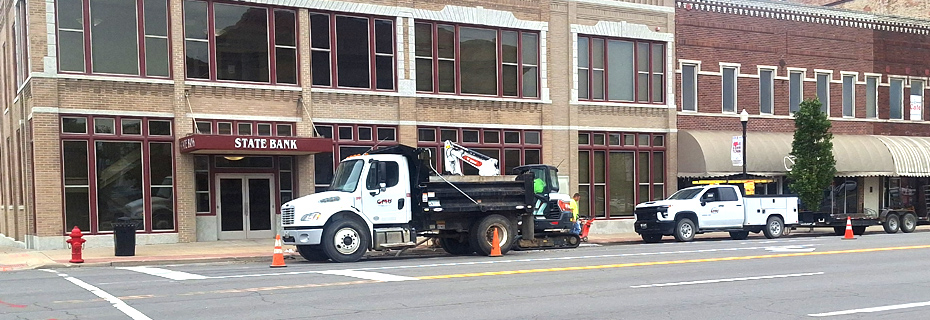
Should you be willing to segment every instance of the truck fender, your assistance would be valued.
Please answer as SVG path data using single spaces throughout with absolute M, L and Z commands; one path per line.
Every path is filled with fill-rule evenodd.
M 324 229 L 328 228 L 333 222 L 338 220 L 347 219 L 355 220 L 359 222 L 365 226 L 367 230 L 365 230 L 371 238 L 369 239 L 374 239 L 374 235 L 372 233 L 373 228 L 373 224 L 361 214 L 353 211 L 343 210 L 332 215 L 323 226 Z M 368 250 L 372 248 L 374 241 L 370 241 Z
M 696 213 L 695 213 L 691 211 L 682 211 L 675 214 L 675 220 L 676 222 L 680 220 L 680 219 L 687 218 L 691 219 L 697 229 L 700 229 L 700 223 Z

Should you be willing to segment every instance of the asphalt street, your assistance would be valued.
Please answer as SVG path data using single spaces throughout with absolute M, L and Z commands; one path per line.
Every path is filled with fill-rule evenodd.
M 855 240 L 842 240 L 837 236 L 793 237 L 771 240 L 753 236 L 750 240 L 702 240 L 689 243 L 666 242 L 655 244 L 588 246 L 575 249 L 512 252 L 504 257 L 452 256 L 372 259 L 352 264 L 323 263 L 289 260 L 286 268 L 269 268 L 268 264 L 221 263 L 130 267 L 91 267 L 0 272 L 0 319 L 511 319 L 799 319 L 803 318 L 868 319 L 925 318 L 930 311 L 930 284 L 923 278 L 930 274 L 930 232 L 921 230 L 911 234 L 868 234 Z

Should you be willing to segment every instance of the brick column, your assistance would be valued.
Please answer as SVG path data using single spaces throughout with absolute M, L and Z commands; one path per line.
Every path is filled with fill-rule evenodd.
M 175 115 L 174 128 L 175 137 L 179 138 L 193 133 L 192 119 L 188 117 L 189 110 L 186 99 L 186 87 L 184 83 L 185 76 L 184 27 L 183 1 L 170 1 L 171 33 L 172 71 L 174 83 L 174 91 L 173 108 Z M 175 174 L 173 178 L 175 183 L 176 211 L 179 242 L 195 242 L 197 232 L 194 175 L 193 155 L 187 154 L 181 154 L 179 144 L 175 142 Z

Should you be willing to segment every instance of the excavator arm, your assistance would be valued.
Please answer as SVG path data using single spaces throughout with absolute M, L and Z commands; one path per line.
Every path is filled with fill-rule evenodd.
M 498 160 L 487 156 L 478 152 L 461 146 L 447 139 L 444 143 L 444 160 L 445 170 L 456 175 L 463 175 L 461 166 L 461 162 L 467 163 L 478 170 L 480 176 L 496 176 L 500 175 L 500 169 Z

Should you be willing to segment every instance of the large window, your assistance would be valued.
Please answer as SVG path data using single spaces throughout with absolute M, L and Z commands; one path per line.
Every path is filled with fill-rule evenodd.
M 204 1 L 186 0 L 184 3 L 186 68 L 187 78 L 220 81 L 235 81 L 280 84 L 297 84 L 296 21 L 296 12 L 291 10 Z
M 770 69 L 760 69 L 759 73 L 760 79 L 759 86 L 760 84 L 760 114 L 772 114 L 774 105 L 773 99 L 774 83 L 774 70 Z
M 418 146 L 427 148 L 431 150 L 434 167 L 437 171 L 444 173 L 449 171 L 444 164 L 443 146 L 445 141 L 448 140 L 498 160 L 501 170 L 500 174 L 513 174 L 512 169 L 525 164 L 541 164 L 541 132 L 536 130 L 517 130 L 474 128 L 428 127 L 419 127 L 417 136 Z M 478 175 L 478 170 L 470 165 L 462 163 L 462 172 L 466 175 Z
M 736 109 L 737 75 L 738 69 L 733 67 L 722 67 L 722 111 L 725 113 L 735 113 Z
M 682 111 L 697 111 L 697 65 L 691 64 L 682 64 Z
M 57 0 L 57 12 L 59 70 L 66 72 L 101 74 L 132 75 L 151 77 L 168 77 L 170 73 L 168 42 L 169 27 L 166 0 Z
M 922 120 L 924 93 L 923 95 L 924 87 L 924 82 L 921 80 L 910 80 L 910 109 L 909 116 L 910 114 L 910 120 L 915 120 L 919 121 Z
M 310 13 L 311 28 L 312 76 L 314 86 L 383 90 L 395 90 L 395 40 L 394 23 L 393 19 L 351 16 L 336 14 Z
M 842 97 L 843 117 L 855 117 L 855 91 L 856 75 L 843 75 L 842 80 L 843 88 Z
M 61 118 L 65 223 L 65 233 L 69 232 L 71 227 L 76 226 L 91 234 L 111 232 L 117 218 L 128 217 L 137 225 L 137 229 L 144 232 L 176 230 L 174 203 L 174 157 L 172 123 L 168 120 L 112 116 L 65 116 Z
M 524 98 L 539 98 L 539 32 L 465 26 L 430 22 L 424 22 L 415 24 L 415 44 L 417 90 L 421 92 L 456 94 L 467 94 Z
M 792 113 L 799 111 L 800 104 L 803 99 L 803 83 L 804 73 L 800 71 L 790 71 L 789 74 L 789 112 Z
M 889 119 L 896 119 L 898 120 L 903 119 L 903 101 L 904 79 L 898 78 L 890 78 L 889 99 Z
M 633 215 L 635 204 L 647 201 L 665 198 L 665 153 L 665 134 L 598 132 L 580 132 L 578 136 L 579 151 L 579 176 L 578 189 L 582 196 L 579 206 L 580 214 L 585 216 L 603 218 L 628 217 Z
M 866 118 L 877 118 L 878 86 L 880 79 L 879 77 L 871 76 L 866 77 Z
M 828 116 L 830 116 L 830 82 L 832 75 L 828 73 L 816 73 L 816 91 L 818 100 L 822 103 L 821 111 Z
M 17 0 L 15 6 L 15 13 L 13 25 L 14 53 L 15 57 L 16 86 L 17 90 L 25 81 L 28 78 L 30 69 L 29 54 L 29 49 L 27 37 L 26 18 L 26 0 Z
M 352 155 L 365 153 L 373 148 L 397 145 L 397 126 L 342 124 L 318 124 L 314 127 L 320 135 L 334 141 L 334 152 L 318 153 L 314 155 L 315 165 L 315 186 L 316 192 L 326 191 L 332 182 L 335 167 L 344 159 Z
M 664 103 L 665 44 L 633 40 L 610 39 L 585 36 L 578 36 L 578 100 L 597 101 L 632 101 L 644 103 Z

